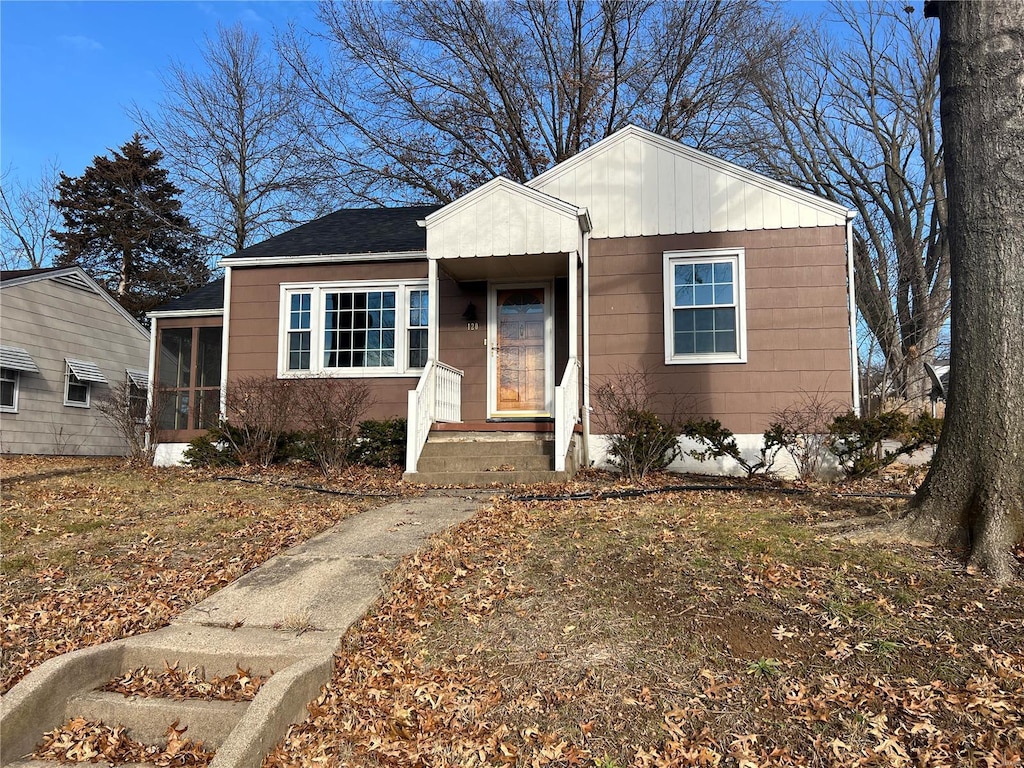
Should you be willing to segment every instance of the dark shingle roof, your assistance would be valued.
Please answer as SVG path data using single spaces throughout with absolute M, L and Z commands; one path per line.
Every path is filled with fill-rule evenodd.
M 228 261 L 238 258 L 298 256 L 423 251 L 426 247 L 426 232 L 416 223 L 440 206 L 430 205 L 395 208 L 363 209 L 343 209 L 327 215 L 225 257 Z
M 221 278 L 156 308 L 152 312 L 167 312 L 172 311 L 195 310 L 223 309 L 225 278 Z
M 15 270 L 0 270 L 0 282 L 25 277 L 43 274 L 66 269 L 69 267 L 50 267 L 48 268 L 42 268 Z

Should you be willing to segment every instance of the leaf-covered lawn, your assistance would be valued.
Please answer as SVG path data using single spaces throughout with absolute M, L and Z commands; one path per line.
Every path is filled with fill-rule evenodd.
M 0 605 L 2 663 L 0 667 L 0 691 L 5 691 L 40 662 L 61 653 L 158 628 L 177 614 L 284 549 L 305 540 L 351 514 L 388 501 L 388 497 L 337 496 L 258 482 L 248 483 L 217 480 L 217 473 L 180 469 L 131 469 L 119 459 L 6 457 L 0 459 L 3 487 L 0 539 L 2 543 Z M 331 488 L 375 494 L 403 492 L 398 472 L 353 470 L 331 481 Z M 272 479 L 285 483 L 320 485 L 320 477 L 289 470 L 275 473 Z
M 1020 766 L 1024 745 L 1024 586 L 1018 581 L 999 589 L 940 552 L 850 544 L 834 538 L 820 524 L 875 513 L 897 501 L 733 492 L 685 492 L 622 500 L 558 502 L 498 502 L 428 550 L 404 561 L 383 604 L 347 635 L 330 685 L 268 759 L 265 765 L 442 766 L 490 765 L 549 766 Z

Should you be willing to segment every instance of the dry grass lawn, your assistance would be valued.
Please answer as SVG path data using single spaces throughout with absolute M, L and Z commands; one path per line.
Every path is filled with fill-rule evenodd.
M 1024 583 L 997 588 L 944 553 L 898 547 L 858 546 L 835 539 L 820 524 L 877 513 L 897 501 L 737 492 L 684 492 L 621 500 L 561 502 L 500 502 L 400 569 L 386 602 L 348 635 L 331 685 L 265 765 L 442 766 L 484 765 L 585 766 L 1020 766 L 1024 745 Z
M 266 768 L 285 766 L 668 766 L 877 766 L 1021 768 L 1024 749 L 1024 582 L 997 586 L 964 568 L 950 552 L 856 545 L 835 537 L 836 528 L 897 507 L 898 499 L 836 497 L 825 491 L 800 496 L 746 486 L 726 491 L 663 492 L 640 497 L 563 501 L 494 499 L 493 505 L 404 562 L 394 574 L 379 606 L 345 636 L 332 682 L 266 761 Z M 174 614 L 278 551 L 363 508 L 387 499 L 329 496 L 277 485 L 217 481 L 212 473 L 126 469 L 116 461 L 3 459 L 3 682 L 6 689 L 30 668 L 56 653 L 160 626 Z M 337 479 L 335 488 L 396 491 L 398 475 L 362 472 Z M 608 487 L 614 480 L 592 473 L 573 484 L 572 491 Z M 290 472 L 273 476 L 279 482 L 319 482 Z M 85 723 L 81 739 L 99 739 L 106 731 Z M 653 484 L 701 482 L 667 475 Z M 196 749 L 194 765 L 210 758 Z
M 218 473 L 184 469 L 133 469 L 119 459 L 40 457 L 3 457 L 0 461 L 2 480 L 0 619 L 2 623 L 0 691 L 5 691 L 37 664 L 60 653 L 164 626 L 169 619 L 270 557 L 357 512 L 390 499 L 385 497 L 336 496 L 278 486 L 217 480 Z M 334 488 L 373 493 L 403 492 L 396 472 L 354 470 L 330 483 Z M 292 471 L 275 475 L 284 482 L 320 484 L 320 476 Z

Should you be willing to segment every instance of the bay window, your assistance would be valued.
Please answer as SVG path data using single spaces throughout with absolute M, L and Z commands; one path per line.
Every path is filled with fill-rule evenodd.
M 334 376 L 379 375 L 401 375 L 425 367 L 427 356 L 428 291 L 422 281 L 397 281 L 384 283 L 323 284 L 298 286 L 282 286 L 281 312 L 282 322 L 278 373 L 283 376 L 304 374 Z

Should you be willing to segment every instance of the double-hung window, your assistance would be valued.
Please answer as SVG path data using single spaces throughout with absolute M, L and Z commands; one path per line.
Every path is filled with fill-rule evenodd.
M 395 281 L 383 283 L 362 283 L 299 285 L 282 285 L 281 315 L 282 319 L 279 373 L 283 375 L 358 376 L 363 375 L 402 375 L 425 367 L 427 356 L 428 289 L 423 281 Z
M 665 340 L 666 364 L 694 363 L 746 362 L 746 332 L 744 290 L 744 250 L 719 250 L 666 252 L 664 264 L 665 296 Z

